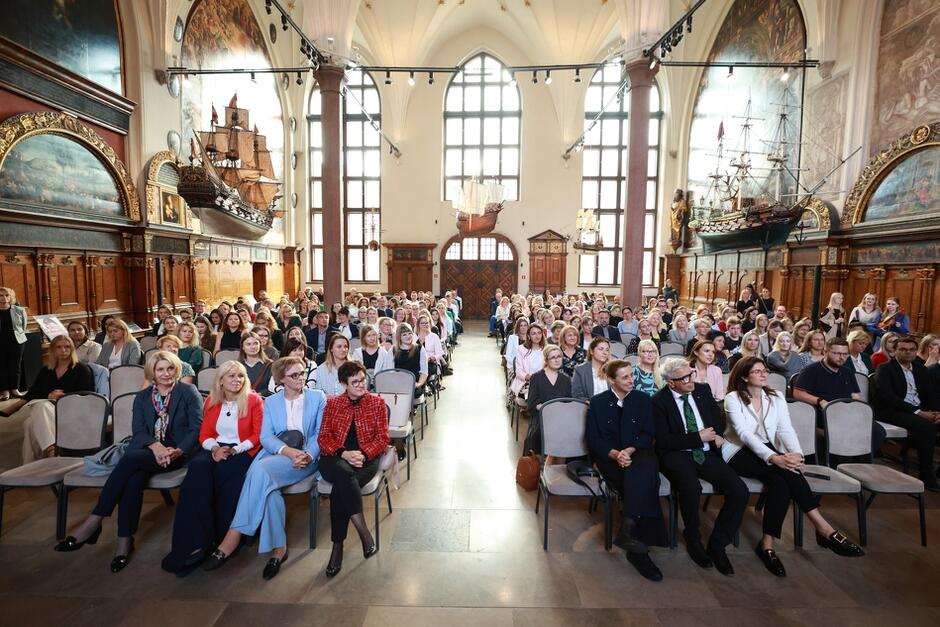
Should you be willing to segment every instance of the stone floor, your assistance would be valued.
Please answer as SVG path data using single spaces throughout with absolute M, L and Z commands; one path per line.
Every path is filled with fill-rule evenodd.
M 808 530 L 805 548 L 795 551 L 789 531 L 777 547 L 790 576 L 781 580 L 767 573 L 750 550 L 759 535 L 759 521 L 751 509 L 745 517 L 740 548 L 728 550 L 738 574 L 732 579 L 696 567 L 683 550 L 654 549 L 653 557 L 666 576 L 659 585 L 642 580 L 626 562 L 621 551 L 603 551 L 601 514 L 588 515 L 582 500 L 557 498 L 552 504 L 550 551 L 541 550 L 541 517 L 533 513 L 534 495 L 516 487 L 513 470 L 521 448 L 514 442 L 503 401 L 503 383 L 495 345 L 478 326 L 464 335 L 456 355 L 455 375 L 450 378 L 414 464 L 412 478 L 392 494 L 395 512 L 382 511 L 380 554 L 364 562 L 351 536 L 342 574 L 329 581 L 323 573 L 330 552 L 327 515 L 318 529 L 319 549 L 307 549 L 307 504 L 301 496 L 288 498 L 289 558 L 278 578 L 268 583 L 260 578 L 266 557 L 245 550 L 219 571 L 178 579 L 161 571 L 158 563 L 168 548 L 173 512 L 155 493 L 147 496 L 132 564 L 117 576 L 107 569 L 114 546 L 114 525 L 108 520 L 100 543 L 74 554 L 53 553 L 55 502 L 49 490 L 16 490 L 6 495 L 0 558 L 0 624 L 129 625 L 295 625 L 495 625 L 729 625 L 755 622 L 764 625 L 939 625 L 940 614 L 940 497 L 929 494 L 929 548 L 919 546 L 915 502 L 902 497 L 879 497 L 870 511 L 868 556 L 851 561 L 815 547 Z M 20 424 L 0 417 L 0 468 L 19 464 Z M 846 498 L 830 497 L 822 508 L 835 525 L 856 536 L 854 503 Z M 94 492 L 78 490 L 70 499 L 71 525 L 93 506 Z M 714 503 L 703 521 L 708 529 L 716 508 Z

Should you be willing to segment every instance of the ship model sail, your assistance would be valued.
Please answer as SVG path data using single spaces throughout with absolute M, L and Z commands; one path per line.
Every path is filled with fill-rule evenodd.
M 695 218 L 690 225 L 702 241 L 704 252 L 709 253 L 758 246 L 765 249 L 785 243 L 812 200 L 811 193 L 792 203 L 784 200 L 797 196 L 789 191 L 800 185 L 797 168 L 790 168 L 791 148 L 800 144 L 792 139 L 795 133 L 790 120 L 789 90 L 785 88 L 772 139 L 761 141 L 765 146 L 763 156 L 767 165 L 759 167 L 754 164 L 753 158 L 761 155 L 753 153 L 750 146 L 754 118 L 748 100 L 742 120 L 739 142 L 733 150 L 724 147 L 724 123 L 719 124 L 715 170 L 709 174 L 709 188 L 694 209 Z
M 215 231 L 236 236 L 258 237 L 270 231 L 274 217 L 282 217 L 283 213 L 274 208 L 280 197 L 280 182 L 275 179 L 270 152 L 266 145 L 266 137 L 258 132 L 257 126 L 249 127 L 249 110 L 237 106 L 237 93 L 225 108 L 225 120 L 220 125 L 218 113 L 213 105 L 209 131 L 195 131 L 191 143 L 190 166 L 182 166 L 178 191 L 207 227 Z

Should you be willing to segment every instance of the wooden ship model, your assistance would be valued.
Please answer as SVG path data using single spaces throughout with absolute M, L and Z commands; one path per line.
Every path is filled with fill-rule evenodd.
M 495 183 L 482 183 L 476 178 L 471 178 L 462 185 L 454 205 L 457 209 L 456 220 L 458 231 L 462 236 L 477 236 L 487 234 L 494 231 L 500 211 L 504 208 L 503 201 L 505 194 L 505 189 L 502 185 Z
M 600 230 L 600 224 L 592 209 L 578 209 L 576 217 L 576 227 L 577 233 L 571 246 L 584 255 L 596 255 L 603 247 L 603 242 Z
M 194 132 L 195 137 L 191 139 L 190 166 L 182 166 L 178 191 L 206 226 L 217 232 L 235 236 L 256 238 L 270 231 L 275 217 L 283 217 L 283 212 L 274 208 L 281 197 L 279 181 L 275 180 L 270 152 L 266 146 L 266 137 L 259 133 L 256 125 L 249 131 L 249 111 L 237 106 L 237 93 L 225 108 L 225 120 L 221 125 L 214 105 L 209 130 Z
M 752 121 L 750 100 L 742 118 L 740 142 L 734 150 L 726 150 L 724 146 L 724 128 L 723 121 L 719 127 L 715 170 L 709 175 L 709 189 L 692 211 L 695 217 L 689 225 L 701 240 L 705 254 L 757 246 L 765 249 L 785 243 L 794 227 L 798 224 L 812 197 L 812 192 L 792 203 L 785 200 L 799 195 L 790 192 L 799 186 L 798 169 L 790 166 L 792 146 L 798 146 L 799 142 L 790 140 L 792 131 L 787 100 L 790 90 L 784 90 L 784 101 L 781 105 L 773 138 L 765 142 L 767 167 L 756 166 L 752 161 L 754 154 L 750 148 Z

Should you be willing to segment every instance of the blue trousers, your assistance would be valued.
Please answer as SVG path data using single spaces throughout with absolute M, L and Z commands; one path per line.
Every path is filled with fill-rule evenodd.
M 109 476 L 100 494 L 96 505 L 92 513 L 104 517 L 109 517 L 117 505 L 118 515 L 117 525 L 119 537 L 130 537 L 137 531 L 142 506 L 143 492 L 147 483 L 153 475 L 178 469 L 182 466 L 184 459 L 179 457 L 165 469 L 156 462 L 154 454 L 149 448 L 128 450 Z
M 497 320 L 495 315 L 491 315 L 489 319 L 489 330 L 490 334 L 495 332 L 496 324 L 496 320 Z
M 285 516 L 285 505 L 280 489 L 304 479 L 316 472 L 317 464 L 313 463 L 302 469 L 293 468 L 291 459 L 283 455 L 267 455 L 262 452 L 248 470 L 232 523 L 231 528 L 245 535 L 253 535 L 259 532 L 259 553 L 265 553 L 277 548 L 286 546 Z

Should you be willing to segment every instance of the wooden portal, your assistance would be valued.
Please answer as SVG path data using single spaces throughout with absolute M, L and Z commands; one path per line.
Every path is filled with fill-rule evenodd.
M 444 247 L 441 260 L 442 272 L 440 288 L 442 292 L 456 288 L 463 299 L 462 318 L 467 319 L 488 319 L 490 314 L 490 301 L 497 287 L 501 288 L 505 294 L 511 294 L 517 291 L 518 279 L 517 255 L 512 244 L 505 236 L 492 234 L 481 237 L 466 237 L 456 236 L 450 239 Z
M 565 292 L 566 284 L 567 238 L 552 230 L 547 230 L 529 238 L 529 257 L 530 289 L 534 292 L 560 294 Z
M 431 291 L 433 287 L 433 250 L 437 244 L 393 243 L 383 243 L 388 250 L 387 268 L 388 272 L 388 292 L 395 293 L 403 290 L 409 293 L 413 291 Z

